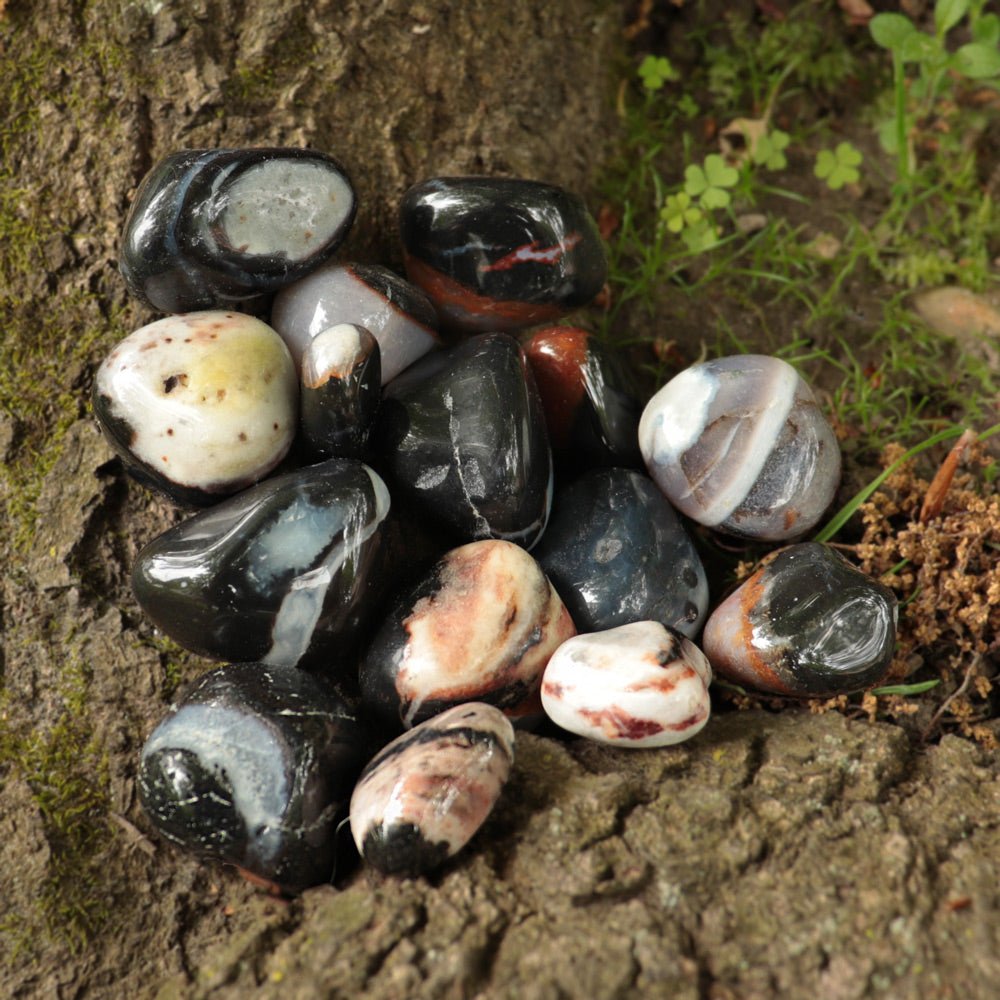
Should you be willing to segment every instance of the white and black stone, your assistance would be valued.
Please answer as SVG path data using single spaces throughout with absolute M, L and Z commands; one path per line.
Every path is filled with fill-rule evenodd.
M 353 188 L 342 166 L 331 157 L 315 151 L 292 148 L 181 150 L 162 159 L 143 180 L 125 223 L 119 266 L 131 293 L 157 311 L 172 313 L 217 308 L 233 308 L 255 312 L 264 307 L 275 291 L 299 279 L 328 260 L 349 232 L 357 208 Z
M 386 527 L 390 504 L 389 492 L 377 474 L 356 459 L 332 459 L 324 463 L 275 477 L 183 522 L 151 541 L 138 555 L 132 571 L 133 592 L 139 604 L 156 626 L 186 649 L 215 659 L 308 667 L 334 674 L 354 665 L 346 655 L 358 643 L 388 584 L 386 566 L 391 556 Z
M 597 226 L 579 197 L 556 186 L 529 180 L 482 177 L 443 177 L 423 181 L 408 190 L 400 205 L 400 225 L 407 276 L 431 298 L 445 327 L 468 332 L 509 331 L 554 320 L 590 302 L 601 290 L 607 277 L 607 259 Z
M 307 347 L 302 359 L 300 403 L 300 441 L 308 454 L 316 459 L 335 457 L 359 457 L 363 455 L 381 398 L 381 369 L 379 344 L 368 330 L 352 324 L 339 324 L 320 333 Z
M 656 620 L 694 639 L 700 630 L 708 609 L 709 593 L 705 572 L 696 550 L 677 514 L 649 478 L 628 469 L 594 469 L 556 492 L 552 515 L 545 533 L 533 553 L 562 598 L 580 632 L 598 632 L 636 621 Z
M 888 588 L 862 573 L 829 547 L 815 542 L 787 546 L 770 562 L 751 576 L 711 614 L 704 631 L 703 649 L 718 674 L 734 682 L 764 692 L 785 696 L 832 697 L 869 688 L 883 680 L 892 662 L 898 613 L 896 597 Z
M 152 732 L 141 753 L 138 778 L 139 797 L 147 816 L 162 836 L 188 851 L 235 865 L 289 893 L 330 880 L 333 863 L 336 820 L 370 751 L 367 737 L 347 704 L 318 678 L 294 668 L 251 663 L 225 666 L 203 675 Z
M 253 317 L 234 312 L 208 311 L 165 318 L 136 330 L 116 346 L 97 371 L 93 389 L 93 411 L 110 443 L 134 478 L 184 504 L 205 507 L 252 484 L 269 474 L 286 454 L 295 436 L 298 405 L 298 382 L 288 349 L 273 329 Z
M 571 473 L 597 466 L 622 466 L 643 468 L 638 443 L 638 424 L 642 409 L 632 377 L 620 357 L 584 329 L 567 326 L 554 326 L 537 331 L 523 346 L 541 398 L 553 454 L 560 471 Z
M 595 633 L 576 636 L 559 647 L 550 659 L 543 678 L 541 697 L 545 713 L 564 730 L 609 745 L 637 748 L 668 746 L 691 738 L 705 726 L 710 714 L 709 686 L 713 672 L 704 654 L 689 640 L 658 622 L 642 621 Z
M 530 548 L 543 533 L 551 504 L 552 460 L 537 391 L 519 344 L 507 334 L 490 334 L 472 338 L 457 346 L 426 357 L 385 388 L 372 445 L 384 461 L 387 478 L 424 516 L 460 542 L 492 537 L 512 541 Z
M 545 664 L 553 651 L 576 631 L 571 617 L 535 560 L 519 546 L 501 541 L 481 541 L 449 551 L 422 581 L 398 602 L 376 633 L 363 659 L 360 678 L 364 705 L 392 725 L 408 728 L 455 705 L 470 701 L 484 701 L 515 717 L 540 714 L 538 690 Z
M 459 852 L 468 843 L 492 811 L 509 776 L 514 754 L 514 730 L 507 718 L 491 705 L 471 703 L 454 707 L 410 730 L 381 750 L 364 769 L 350 800 L 351 831 L 359 851 L 367 862 L 386 874 L 413 877 L 428 872 Z
M 270 321 L 286 342 L 295 360 L 299 363 L 310 341 L 331 326 L 347 323 L 366 328 L 379 342 L 383 385 L 425 354 L 441 345 L 436 311 L 423 292 L 387 268 L 376 265 L 354 263 L 326 266 L 284 290 L 275 298 Z
M 799 538 L 816 525 L 834 498 L 840 479 L 840 452 L 834 433 L 821 412 L 811 389 L 791 366 L 778 358 L 758 355 L 736 355 L 702 363 L 682 371 L 654 395 L 643 412 L 639 429 L 640 446 L 650 474 L 679 512 L 704 525 L 744 538 L 772 541 Z

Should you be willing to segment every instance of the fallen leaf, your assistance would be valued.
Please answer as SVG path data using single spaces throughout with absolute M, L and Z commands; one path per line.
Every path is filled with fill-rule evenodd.
M 767 133 L 767 123 L 765 119 L 738 118 L 733 120 L 719 132 L 719 145 L 724 157 L 731 165 L 741 165 L 751 159 L 760 140 Z
M 874 9 L 864 0 L 838 0 L 838 4 L 841 9 L 847 16 L 847 21 L 850 26 L 866 26 L 875 14 Z

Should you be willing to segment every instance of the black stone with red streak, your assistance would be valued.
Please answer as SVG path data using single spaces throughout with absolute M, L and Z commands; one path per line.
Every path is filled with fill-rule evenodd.
M 642 409 L 632 380 L 621 359 L 585 330 L 565 325 L 540 329 L 523 346 L 539 390 L 554 457 L 559 465 L 568 471 L 597 466 L 629 466 L 641 468 L 642 460 L 638 445 L 638 424 Z
M 471 331 L 512 330 L 554 319 L 591 301 L 602 288 L 607 274 L 607 260 L 596 224 L 579 197 L 555 186 L 527 180 L 477 177 L 448 177 L 426 180 L 408 190 L 400 208 L 400 225 L 408 278 L 430 295 L 446 328 Z

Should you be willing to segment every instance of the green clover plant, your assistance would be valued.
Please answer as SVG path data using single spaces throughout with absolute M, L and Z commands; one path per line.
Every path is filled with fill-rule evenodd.
M 815 177 L 825 181 L 830 190 L 838 190 L 848 183 L 854 183 L 859 180 L 860 174 L 857 168 L 862 162 L 863 156 L 850 142 L 843 141 L 833 151 L 823 150 L 818 154 L 814 170 Z
M 666 82 L 677 80 L 680 76 L 667 57 L 647 55 L 639 66 L 638 73 L 646 90 L 652 93 L 661 89 Z

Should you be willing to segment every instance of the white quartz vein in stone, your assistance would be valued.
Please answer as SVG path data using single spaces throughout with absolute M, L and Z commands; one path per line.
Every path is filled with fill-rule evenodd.
M 342 565 L 348 549 L 360 547 L 378 530 L 389 510 L 390 499 L 387 487 L 378 475 L 366 466 L 365 470 L 371 480 L 375 502 L 375 513 L 359 530 L 349 523 L 345 524 L 342 540 L 331 548 L 319 566 L 297 578 L 282 601 L 272 632 L 272 645 L 262 663 L 296 665 L 309 648 L 330 585 Z
M 454 401 L 450 391 L 445 391 L 443 401 L 449 415 L 448 425 L 452 451 L 452 456 L 461 488 L 475 520 L 475 537 L 490 537 L 492 533 L 488 521 L 480 512 L 470 492 L 470 485 L 466 480 L 466 472 L 460 452 L 459 434 L 461 429 L 459 421 L 454 413 Z M 480 473 L 478 483 L 471 484 L 473 488 L 478 485 L 481 492 L 486 492 Z M 477 464 L 474 472 L 479 473 Z

